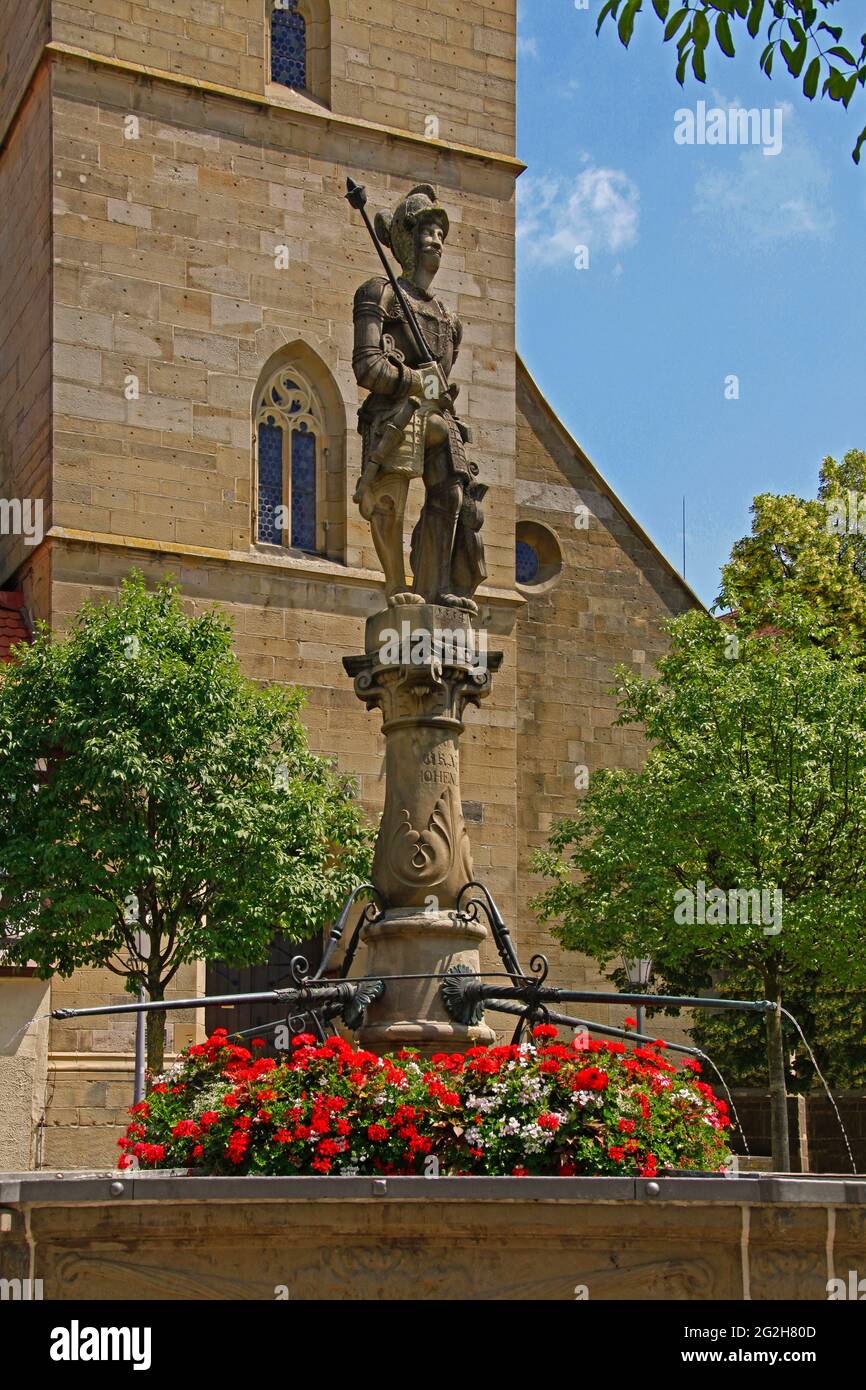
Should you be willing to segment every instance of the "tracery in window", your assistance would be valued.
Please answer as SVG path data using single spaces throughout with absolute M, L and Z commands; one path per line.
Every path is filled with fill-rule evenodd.
M 314 390 L 301 372 L 291 364 L 284 364 L 268 378 L 257 398 L 255 418 L 258 462 L 256 535 L 259 542 L 288 546 L 311 552 L 323 551 L 324 455 L 326 432 L 321 404 Z

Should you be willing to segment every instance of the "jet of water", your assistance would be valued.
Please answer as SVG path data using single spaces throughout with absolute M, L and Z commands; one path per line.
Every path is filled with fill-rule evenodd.
M 721 1072 L 711 1057 L 701 1050 L 697 1050 L 697 1054 L 700 1058 L 709 1063 L 715 1072 L 724 1091 L 736 1125 L 740 1132 L 747 1157 L 751 1157 L 749 1146 L 745 1131 L 740 1120 L 730 1091 Z
M 47 1012 L 41 1015 L 35 1016 L 26 1022 L 0 1045 L 4 1050 L 13 1046 L 33 1024 L 51 1017 L 51 1013 Z
M 781 1012 L 795 1027 L 808 1053 L 817 1074 L 823 1085 L 828 1098 L 835 1112 L 845 1144 L 853 1174 L 857 1174 L 856 1164 L 845 1127 L 835 1099 L 824 1076 L 819 1067 L 813 1051 L 805 1036 L 801 1027 L 796 1019 L 789 1011 L 782 1007 Z

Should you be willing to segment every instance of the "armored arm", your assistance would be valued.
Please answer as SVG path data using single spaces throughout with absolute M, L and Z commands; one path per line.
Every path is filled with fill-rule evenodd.
M 381 279 L 374 279 L 361 286 L 354 296 L 354 346 L 352 364 L 357 383 L 376 395 L 391 397 L 407 395 L 417 383 L 417 375 L 394 355 L 388 352 L 383 343 L 383 330 L 385 318 L 384 296 L 388 281 Z

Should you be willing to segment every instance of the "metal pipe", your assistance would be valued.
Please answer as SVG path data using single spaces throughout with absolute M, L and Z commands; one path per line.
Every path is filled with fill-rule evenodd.
M 77 1009 L 60 1009 L 52 1011 L 51 1018 L 62 1019 L 117 1014 L 138 1013 L 251 1002 L 272 1001 L 287 1005 L 287 1009 L 315 1000 L 326 1001 L 330 999 L 345 998 L 346 985 L 356 985 L 356 981 L 337 982 L 314 982 L 294 990 L 272 990 L 259 992 L 140 1002 L 131 1004 L 102 1006 Z
M 621 1038 L 640 1043 L 652 1043 L 657 1040 L 646 1035 L 592 1022 L 550 1010 L 544 1010 L 551 1022 L 574 1028 L 578 1027 L 604 1035 Z M 501 1012 L 513 1016 L 525 1015 L 526 1010 L 519 1005 L 502 1003 L 493 998 L 488 1002 L 487 1009 L 492 1012 Z M 694 1056 L 703 1055 L 698 1049 L 666 1041 L 666 1049 Z
M 747 1001 L 698 997 L 615 993 L 603 993 L 595 991 L 573 991 L 550 987 L 535 987 L 529 979 L 526 985 L 510 990 L 503 990 L 494 985 L 466 984 L 465 991 L 467 1000 L 479 1001 L 496 998 L 538 1001 L 624 1003 L 651 1007 L 713 1008 L 763 1013 L 775 1012 L 776 1006 L 771 1000 Z
M 146 1088 L 145 1046 L 146 1031 L 143 1012 L 139 1011 L 136 1016 L 135 1041 L 134 1104 L 138 1104 L 144 1097 Z M 145 1003 L 145 991 L 142 986 L 139 993 L 139 1003 Z

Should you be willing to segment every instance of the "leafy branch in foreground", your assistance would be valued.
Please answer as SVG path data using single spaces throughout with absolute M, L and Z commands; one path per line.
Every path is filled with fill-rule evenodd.
M 712 46 L 729 58 L 734 57 L 739 39 L 757 40 L 763 31 L 765 42 L 759 61 L 760 70 L 770 79 L 778 53 L 791 76 L 801 82 L 804 96 L 811 101 L 819 94 L 848 108 L 858 87 L 866 86 L 866 33 L 860 36 L 859 48 L 845 44 L 843 26 L 830 24 L 818 15 L 828 11 L 838 0 L 695 0 L 682 6 L 667 0 L 652 0 L 652 8 L 663 29 L 664 43 L 676 39 L 676 80 L 683 86 L 689 69 L 698 81 L 706 82 L 706 54 Z M 628 48 L 644 0 L 605 0 L 598 17 L 597 33 L 608 20 L 616 24 L 619 41 Z M 866 125 L 858 136 L 851 156 L 858 165 L 866 135 Z

